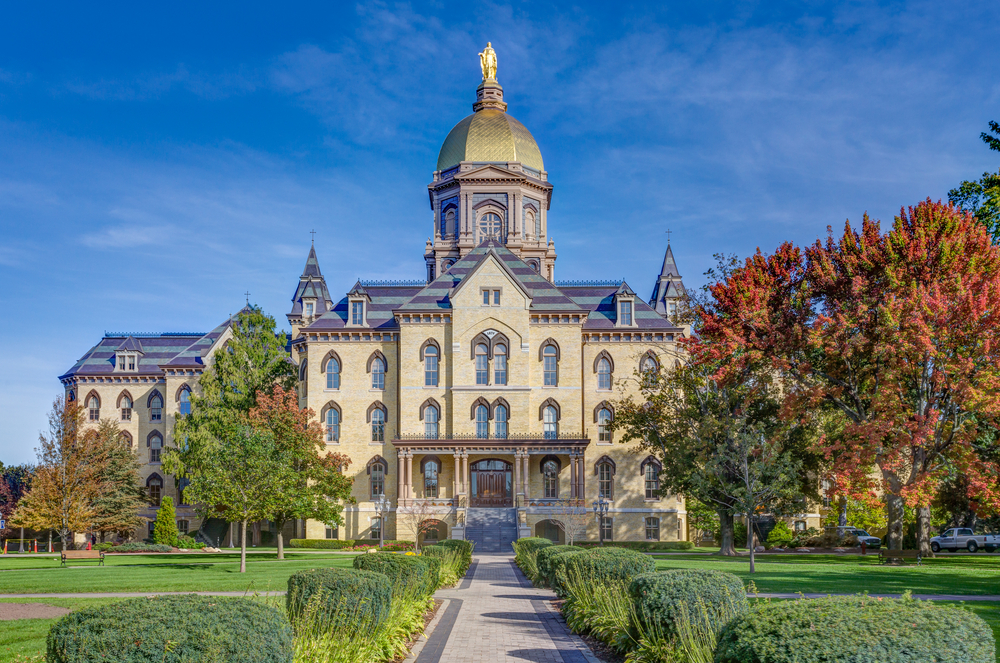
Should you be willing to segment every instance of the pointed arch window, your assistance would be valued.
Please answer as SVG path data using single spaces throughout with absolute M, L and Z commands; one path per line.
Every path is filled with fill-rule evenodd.
M 644 463 L 643 472 L 645 495 L 645 500 L 659 500 L 660 483 L 659 478 L 660 466 L 653 459 L 647 459 Z
M 476 430 L 476 438 L 485 439 L 489 437 L 489 427 L 488 408 L 484 405 L 478 405 L 475 410 Z
M 299 370 L 299 378 L 300 382 L 306 382 L 307 378 L 308 369 L 307 368 L 307 360 L 303 360 L 300 365 Z
M 549 344 L 544 347 L 542 352 L 543 358 L 544 386 L 558 386 L 558 349 L 553 345 Z
M 179 399 L 179 413 L 182 415 L 190 415 L 192 411 L 191 400 L 191 392 L 187 389 L 183 389 L 180 394 Z
M 146 486 L 150 505 L 156 507 L 160 506 L 162 496 L 163 482 L 159 475 L 154 473 L 147 479 Z
M 422 464 L 422 470 L 424 478 L 424 498 L 436 498 L 439 496 L 438 489 L 438 476 L 440 468 L 439 462 L 436 456 L 432 456 L 428 458 L 425 458 Z
M 476 345 L 475 352 L 475 363 L 476 385 L 489 385 L 489 351 L 487 345 L 482 343 Z
M 550 405 L 544 408 L 543 413 L 543 429 L 545 439 L 558 439 L 558 414 L 556 408 Z
M 507 349 L 505 345 L 499 344 L 494 347 L 494 384 L 499 385 L 507 385 Z
M 425 439 L 438 439 L 439 435 L 439 412 L 437 407 L 433 405 L 427 405 L 424 409 L 423 415 L 425 428 Z
M 326 389 L 340 389 L 340 379 L 341 369 L 339 360 L 335 357 L 330 357 L 327 361 L 324 369 L 326 376 Z
M 509 416 L 507 407 L 501 404 L 496 406 L 494 411 L 495 437 L 498 439 L 506 439 L 508 435 L 508 420 Z
M 96 394 L 90 396 L 88 399 L 89 421 L 96 422 L 100 420 L 100 402 L 98 397 Z
M 607 456 L 603 456 L 596 464 L 596 472 L 598 479 L 599 497 L 609 500 L 612 500 L 614 496 L 614 477 L 616 468 L 614 462 Z
M 643 381 L 647 385 L 653 382 L 659 369 L 659 365 L 654 355 L 650 351 L 641 358 L 639 366 Z
M 327 410 L 325 416 L 325 438 L 326 442 L 338 442 L 340 431 L 340 412 L 336 407 L 330 406 Z
M 611 364 L 609 360 L 602 357 L 598 362 L 598 368 L 597 372 L 598 376 L 598 390 L 611 390 L 612 378 Z
M 385 478 L 387 471 L 387 466 L 384 460 L 380 456 L 370 462 L 368 467 L 370 490 L 370 497 L 374 499 L 385 495 Z
M 610 443 L 612 439 L 610 426 L 612 417 L 611 411 L 605 407 L 601 407 L 597 413 L 598 435 L 598 441 L 601 442 Z
M 149 403 L 150 411 L 150 421 L 162 421 L 162 398 L 157 394 L 151 398 Z
M 386 367 L 385 362 L 380 356 L 373 359 L 371 367 L 372 383 L 372 389 L 381 390 L 385 390 L 385 379 Z
M 131 422 L 133 405 L 132 399 L 127 395 L 123 395 L 120 402 L 121 414 L 121 421 L 126 422 Z
M 385 412 L 381 409 L 376 408 L 371 414 L 371 442 L 384 442 L 385 436 Z
M 432 345 L 428 345 L 424 350 L 425 386 L 429 386 L 434 387 L 438 386 L 438 349 Z
M 162 438 L 158 435 L 154 434 L 149 439 L 149 463 L 161 463 L 161 454 L 163 445 Z

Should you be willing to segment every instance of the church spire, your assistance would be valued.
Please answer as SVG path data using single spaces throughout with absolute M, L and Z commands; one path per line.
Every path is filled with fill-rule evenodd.
M 287 317 L 292 327 L 292 339 L 296 338 L 299 329 L 310 324 L 314 320 L 333 308 L 333 304 L 326 283 L 319 266 L 314 242 L 310 248 L 304 268 L 295 292 L 292 298 L 293 306 Z
M 313 277 L 322 279 L 323 278 L 321 273 L 314 245 L 312 245 L 309 252 L 301 278 Z
M 685 290 L 671 247 L 668 234 L 668 243 L 665 253 L 661 271 L 656 281 L 652 295 L 648 303 L 658 313 L 664 317 L 673 318 L 676 313 L 678 305 L 684 296 Z

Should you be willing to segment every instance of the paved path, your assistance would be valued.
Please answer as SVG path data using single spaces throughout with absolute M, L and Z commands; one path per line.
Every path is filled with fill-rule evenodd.
M 550 663 L 594 663 L 598 661 L 579 637 L 571 633 L 549 602 L 554 596 L 550 591 L 534 588 L 514 565 L 512 554 L 485 555 L 478 555 L 465 579 L 455 588 L 437 591 L 435 597 L 447 601 L 440 609 L 434 627 L 416 658 L 416 663 L 491 663 L 495 661 L 526 661 Z

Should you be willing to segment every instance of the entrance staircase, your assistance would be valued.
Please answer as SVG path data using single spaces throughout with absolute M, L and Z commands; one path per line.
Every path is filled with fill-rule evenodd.
M 512 542 L 518 538 L 518 530 L 516 508 L 467 508 L 465 531 L 465 539 L 475 542 L 474 551 L 478 553 L 512 552 Z

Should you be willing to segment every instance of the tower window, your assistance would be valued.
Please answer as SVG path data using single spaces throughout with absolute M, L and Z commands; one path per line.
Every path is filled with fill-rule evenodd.
M 425 374 L 425 386 L 430 386 L 434 387 L 438 386 L 438 354 L 437 349 L 433 346 L 428 346 L 424 352 Z
M 340 366 L 339 362 L 336 358 L 332 357 L 327 361 L 325 369 L 326 373 L 326 389 L 339 389 L 340 385 Z
M 480 232 L 479 242 L 489 238 L 493 238 L 503 242 L 505 238 L 503 237 L 502 228 L 503 224 L 501 218 L 497 213 L 489 212 L 480 216 L 479 221 L 479 234 Z
M 598 363 L 598 389 L 603 390 L 610 390 L 612 382 L 611 368 L 611 364 L 606 358 L 602 358 Z
M 334 407 L 330 407 L 327 411 L 325 420 L 326 434 L 326 442 L 339 442 L 340 414 Z
M 476 385 L 488 385 L 489 381 L 489 366 L 488 349 L 485 344 L 477 344 L 475 352 L 475 363 Z
M 476 417 L 476 436 L 481 439 L 485 439 L 489 437 L 488 408 L 484 405 L 477 406 L 475 411 Z
M 306 314 L 307 317 L 312 317 L 314 312 L 314 304 L 310 302 L 305 304 Z
M 380 390 L 384 390 L 385 386 L 385 371 L 386 369 L 384 361 L 378 357 L 372 361 L 372 389 Z
M 375 409 L 371 415 L 371 442 L 384 442 L 385 432 L 385 413 L 380 409 Z

